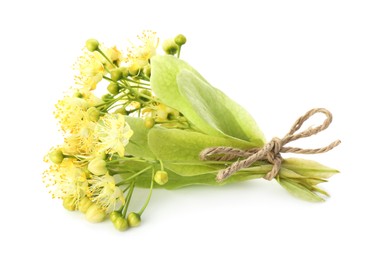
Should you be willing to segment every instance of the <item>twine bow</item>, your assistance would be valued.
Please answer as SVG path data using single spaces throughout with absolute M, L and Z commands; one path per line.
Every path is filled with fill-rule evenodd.
M 243 160 L 239 160 L 228 167 L 219 171 L 216 178 L 217 182 L 221 182 L 239 170 L 248 167 L 258 160 L 266 160 L 273 164 L 272 170 L 266 174 L 264 178 L 271 181 L 278 173 L 281 167 L 282 160 L 281 153 L 317 154 L 329 151 L 340 144 L 341 140 L 336 140 L 327 146 L 315 149 L 304 149 L 296 147 L 290 147 L 284 146 L 287 144 L 298 139 L 312 136 L 328 128 L 332 121 L 332 114 L 327 109 L 321 108 L 316 108 L 309 111 L 297 120 L 286 135 L 281 139 L 275 137 L 262 148 L 255 148 L 247 150 L 244 150 L 231 147 L 213 147 L 204 149 L 200 154 L 200 159 L 205 160 L 226 161 L 238 158 L 246 158 Z M 315 114 L 320 113 L 325 114 L 326 118 L 322 124 L 316 127 L 311 127 L 299 133 L 296 133 L 301 127 L 305 121 Z

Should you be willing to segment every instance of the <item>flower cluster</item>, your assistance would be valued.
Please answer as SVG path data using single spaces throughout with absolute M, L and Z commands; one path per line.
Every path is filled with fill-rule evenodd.
M 53 198 L 61 199 L 65 208 L 70 211 L 79 210 L 92 222 L 100 222 L 108 217 L 117 229 L 122 231 L 140 224 L 141 217 L 150 200 L 153 188 L 173 189 L 191 185 L 219 185 L 259 178 L 274 179 L 291 194 L 303 199 L 316 202 L 324 200 L 328 193 L 316 186 L 325 181 L 338 171 L 315 162 L 301 159 L 284 159 L 278 154 L 264 154 L 264 147 L 269 153 L 274 146 L 265 145 L 265 138 L 255 121 L 245 109 L 208 83 L 197 70 L 179 58 L 182 46 L 186 43 L 186 38 L 181 34 L 160 43 L 164 53 L 160 54 L 159 41 L 155 32 L 145 31 L 138 38 L 140 43 L 121 50 L 115 46 L 111 47 L 104 46 L 94 39 L 88 39 L 83 54 L 75 65 L 75 87 L 57 103 L 54 114 L 59 123 L 63 136 L 63 143 L 52 148 L 44 158 L 50 167 L 43 173 L 43 180 Z M 136 187 L 150 189 L 141 208 L 135 212 L 129 207 Z M 328 147 L 311 151 L 327 151 L 338 145 L 338 141 Z M 218 178 L 228 168 L 230 172 L 226 178 Z M 261 157 L 251 160 L 253 153 L 263 153 Z M 320 131 L 328 126 L 320 126 L 311 130 Z M 317 109 L 330 117 L 330 113 L 322 109 Z M 271 178 L 265 177 L 276 168 Z M 297 124 L 293 133 L 302 126 Z M 307 137 L 303 132 L 296 136 Z M 214 151 L 205 155 L 205 151 Z
M 148 186 L 152 189 L 154 181 L 162 185 L 168 181 L 168 177 L 162 166 L 155 167 L 159 162 L 143 161 L 148 165 L 144 169 L 134 170 L 134 168 L 122 167 L 122 169 L 110 171 L 108 165 L 119 165 L 121 161 L 128 160 L 132 163 L 141 160 L 126 153 L 125 149 L 134 133 L 128 121 L 131 117 L 144 119 L 146 128 L 151 128 L 156 124 L 186 126 L 186 119 L 179 123 L 180 113 L 162 104 L 155 98 L 149 85 L 150 71 L 150 59 L 156 54 L 159 42 L 155 32 L 145 31 L 138 38 L 142 44 L 131 46 L 124 52 L 114 46 L 109 48 L 100 44 L 96 39 L 87 40 L 83 54 L 75 65 L 76 74 L 75 81 L 77 87 L 57 103 L 54 114 L 60 125 L 64 139 L 63 144 L 53 147 L 44 158 L 51 165 L 43 174 L 43 180 L 53 197 L 62 199 L 64 207 L 69 210 L 78 210 L 85 213 L 87 219 L 92 222 L 101 222 L 108 214 L 118 230 L 124 230 L 129 226 L 137 226 L 140 222 L 140 218 L 149 200 L 150 194 L 146 203 L 140 212 L 131 212 L 127 215 L 129 203 L 136 183 L 135 178 L 148 172 L 151 180 Z M 102 86 L 106 82 L 108 92 L 101 97 L 97 97 L 94 93 L 98 86 Z M 185 41 L 185 37 L 180 35 L 182 42 L 177 47 L 177 51 Z

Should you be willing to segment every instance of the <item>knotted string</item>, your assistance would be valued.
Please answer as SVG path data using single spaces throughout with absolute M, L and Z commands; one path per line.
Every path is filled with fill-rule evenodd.
M 332 114 L 327 109 L 321 108 L 316 108 L 309 111 L 297 120 L 286 135 L 281 139 L 275 137 L 262 148 L 255 148 L 247 150 L 244 150 L 231 147 L 213 147 L 204 149 L 200 154 L 200 159 L 205 160 L 226 161 L 239 158 L 246 158 L 243 160 L 239 160 L 228 167 L 219 171 L 216 178 L 217 182 L 221 182 L 239 170 L 250 166 L 255 162 L 261 160 L 266 160 L 272 164 L 274 164 L 272 170 L 266 174 L 264 178 L 271 181 L 278 173 L 281 167 L 282 160 L 281 153 L 288 153 L 311 154 L 323 153 L 329 151 L 340 144 L 341 140 L 336 140 L 327 146 L 315 149 L 304 149 L 296 147 L 292 147 L 284 146 L 287 144 L 298 139 L 312 136 L 328 128 L 332 121 Z M 311 127 L 299 133 L 295 133 L 302 127 L 303 123 L 316 113 L 321 113 L 325 114 L 326 118 L 322 124 L 316 127 Z

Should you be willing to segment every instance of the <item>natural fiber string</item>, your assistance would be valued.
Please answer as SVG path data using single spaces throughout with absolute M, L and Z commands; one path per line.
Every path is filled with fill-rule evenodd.
M 297 120 L 286 135 L 281 139 L 275 137 L 262 148 L 255 148 L 247 150 L 243 150 L 231 147 L 213 147 L 204 149 L 200 154 L 200 159 L 204 160 L 227 161 L 238 158 L 245 158 L 234 163 L 230 166 L 220 171 L 217 175 L 216 179 L 219 183 L 241 169 L 246 168 L 253 164 L 255 162 L 261 160 L 266 160 L 273 164 L 272 170 L 266 174 L 264 178 L 271 181 L 278 173 L 281 167 L 282 160 L 281 153 L 288 153 L 311 154 L 323 153 L 328 151 L 339 145 L 341 141 L 337 140 L 327 146 L 315 149 L 304 149 L 296 147 L 286 147 L 285 145 L 298 139 L 312 136 L 328 128 L 332 121 L 332 114 L 327 109 L 321 108 L 317 108 L 309 111 Z M 299 133 L 295 133 L 302 127 L 303 123 L 316 113 L 323 113 L 326 117 L 325 121 L 320 125 L 316 127 L 311 127 Z

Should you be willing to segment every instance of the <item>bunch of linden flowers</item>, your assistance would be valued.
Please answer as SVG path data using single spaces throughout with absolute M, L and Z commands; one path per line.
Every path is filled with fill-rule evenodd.
M 62 199 L 64 208 L 71 211 L 78 210 L 83 213 L 90 222 L 100 222 L 107 218 L 111 220 L 117 230 L 121 231 L 140 225 L 141 217 L 149 202 L 153 188 L 173 189 L 196 184 L 219 185 L 264 177 L 274 167 L 268 160 L 259 160 L 239 170 L 227 178 L 216 181 L 218 172 L 242 159 L 241 157 L 231 158 L 224 157 L 199 160 L 199 155 L 206 148 L 219 146 L 234 147 L 241 149 L 250 149 L 263 147 L 265 143 L 264 136 L 253 119 L 243 108 L 207 82 L 195 69 L 179 58 L 181 50 L 187 39 L 181 34 L 172 39 L 165 40 L 161 45 L 165 53 L 158 56 L 159 42 L 155 32 L 145 30 L 139 38 L 140 44 L 130 46 L 125 53 L 115 47 L 106 47 L 94 39 L 87 40 L 83 55 L 75 66 L 77 73 L 75 80 L 77 87 L 73 89 L 57 103 L 54 114 L 58 121 L 64 137 L 63 144 L 53 147 L 46 156 L 45 161 L 51 165 L 43 174 L 43 180 L 53 197 Z M 338 171 L 312 161 L 292 158 L 282 160 L 281 168 L 274 179 L 292 194 L 310 201 L 323 201 L 328 194 L 317 186 Z M 128 211 L 136 187 L 149 188 L 146 200 L 138 212 Z M 94 92 L 103 92 L 104 96 L 98 97 Z

